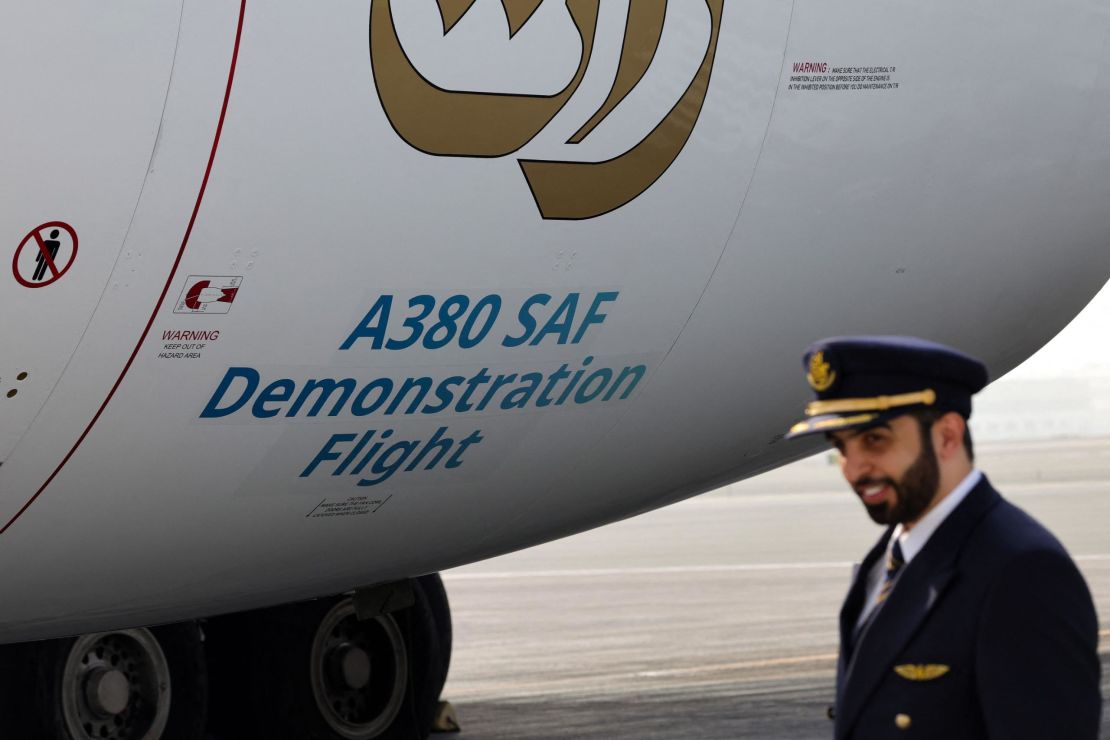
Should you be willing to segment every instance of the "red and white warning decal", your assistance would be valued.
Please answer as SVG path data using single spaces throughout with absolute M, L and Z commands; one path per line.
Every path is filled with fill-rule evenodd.
M 243 276 L 205 276 L 191 275 L 187 279 L 180 297 L 174 309 L 174 313 L 227 314 L 238 293 Z
M 75 259 L 78 248 L 78 240 L 76 232 L 69 224 L 59 221 L 52 221 L 40 225 L 31 230 L 17 246 L 12 262 L 13 274 L 17 282 L 25 287 L 32 288 L 44 287 L 57 281 L 69 270 Z

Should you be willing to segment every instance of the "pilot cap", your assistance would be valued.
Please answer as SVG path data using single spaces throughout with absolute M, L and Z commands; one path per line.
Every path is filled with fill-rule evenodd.
M 977 359 L 947 346 L 913 337 L 883 336 L 853 336 L 822 339 L 810 346 L 803 356 L 805 378 L 817 397 L 805 409 L 806 418 L 794 425 L 786 435 L 787 439 L 813 434 L 870 426 L 917 409 L 932 408 L 943 412 L 956 411 L 966 419 L 971 416 L 971 396 L 981 390 L 988 382 L 987 368 Z

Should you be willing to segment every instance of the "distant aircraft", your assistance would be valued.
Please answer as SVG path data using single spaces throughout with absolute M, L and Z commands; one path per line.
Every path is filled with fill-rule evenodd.
M 804 399 L 799 352 L 813 338 L 838 333 L 914 333 L 975 352 L 999 375 L 1029 356 L 1075 315 L 1110 276 L 1110 6 L 1074 0 L 983 5 L 672 0 L 462 0 L 206 3 L 61 1 L 7 6 L 0 27 L 5 104 L 0 229 L 12 257 L 0 284 L 0 635 L 0 736 L 18 738 L 202 738 L 208 712 L 223 737 L 388 739 L 427 733 L 450 658 L 449 608 L 436 572 L 612 522 L 778 466 L 816 448 L 780 440 Z

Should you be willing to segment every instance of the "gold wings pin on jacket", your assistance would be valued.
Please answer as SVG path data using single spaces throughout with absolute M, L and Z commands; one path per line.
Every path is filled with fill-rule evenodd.
M 893 667 L 896 672 L 900 676 L 908 680 L 915 681 L 925 681 L 934 680 L 946 674 L 950 671 L 950 667 L 946 665 L 936 664 L 906 664 Z

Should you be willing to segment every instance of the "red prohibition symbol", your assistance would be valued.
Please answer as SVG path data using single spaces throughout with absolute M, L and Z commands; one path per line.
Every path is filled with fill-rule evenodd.
M 14 278 L 22 285 L 29 288 L 41 288 L 56 282 L 69 270 L 75 260 L 78 248 L 78 238 L 74 229 L 67 223 L 60 221 L 51 221 L 37 226 L 26 235 L 17 247 L 12 264 Z

